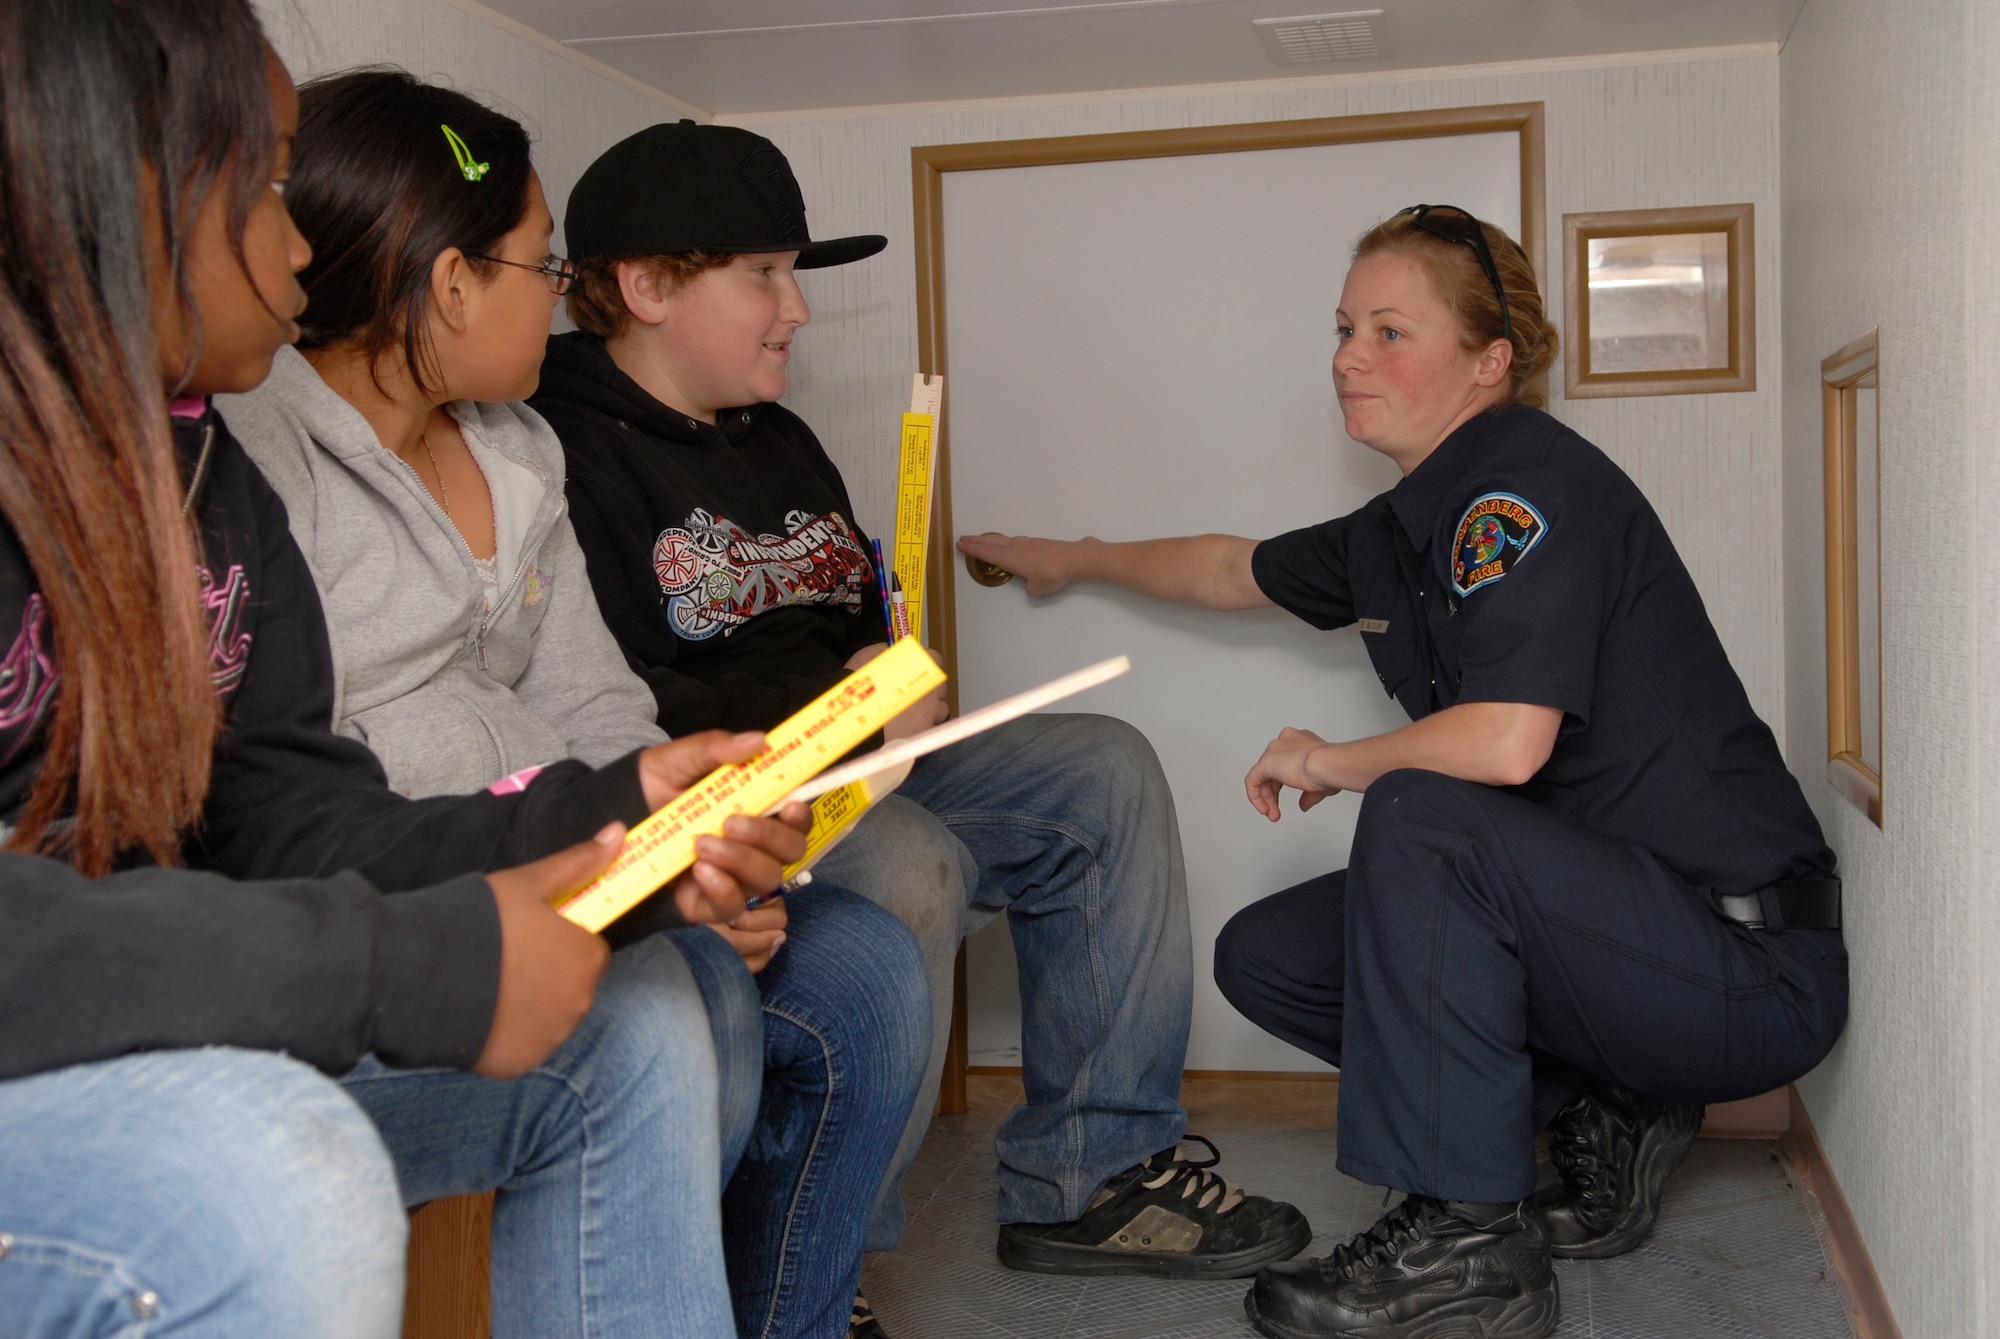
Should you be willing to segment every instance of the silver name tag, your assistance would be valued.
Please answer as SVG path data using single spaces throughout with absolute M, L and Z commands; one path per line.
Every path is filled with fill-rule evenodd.
M 1389 628 L 1389 621 L 1384 619 L 1360 618 L 1357 625 L 1360 632 L 1376 634 L 1386 633 Z

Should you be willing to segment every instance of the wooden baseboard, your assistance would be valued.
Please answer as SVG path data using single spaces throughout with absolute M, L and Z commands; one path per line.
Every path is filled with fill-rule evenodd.
M 1834 1278 L 1848 1311 L 1855 1339 L 1901 1339 L 1901 1333 L 1862 1235 L 1814 1129 L 1808 1113 L 1794 1086 L 1788 1088 L 1789 1126 L 1780 1146 L 1804 1195 L 1807 1208 L 1829 1258 Z
M 1702 1138 L 1782 1139 L 1791 1128 L 1793 1095 L 1788 1086 L 1756 1097 L 1728 1103 L 1715 1103 L 1708 1106 L 1700 1133 Z
M 1753 1098 L 1709 1105 L 1700 1134 L 1702 1138 L 1780 1139 L 1790 1130 L 1792 1091 L 1789 1086 Z M 1297 1071 L 1184 1069 L 1184 1081 L 1258 1081 L 1339 1083 L 1339 1071 Z M 1023 1069 L 1017 1065 L 966 1065 L 963 1071 L 966 1076 L 1020 1077 Z

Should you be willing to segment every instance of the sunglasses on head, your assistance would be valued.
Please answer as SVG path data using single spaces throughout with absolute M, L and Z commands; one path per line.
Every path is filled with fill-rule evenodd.
M 1503 338 L 1511 340 L 1511 319 L 1503 285 L 1480 223 L 1473 215 L 1457 206 L 1420 204 L 1399 211 L 1397 217 L 1410 216 L 1415 227 L 1442 240 L 1467 244 L 1472 248 L 1496 295 L 1503 318 Z

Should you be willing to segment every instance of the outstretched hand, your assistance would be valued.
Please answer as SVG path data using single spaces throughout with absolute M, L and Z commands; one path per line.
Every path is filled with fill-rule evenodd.
M 1300 791 L 1299 808 L 1302 813 L 1339 791 L 1338 787 L 1327 787 L 1309 774 L 1307 764 L 1312 751 L 1326 746 L 1329 742 L 1311 732 L 1287 727 L 1268 745 L 1245 778 L 1246 793 L 1252 806 L 1272 822 L 1280 821 L 1282 790 L 1287 787 Z
M 1078 542 L 1011 536 L 989 532 L 961 537 L 957 543 L 958 550 L 977 560 L 1002 568 L 1022 579 L 1030 596 L 1045 596 L 1059 592 L 1074 580 L 1068 562 Z

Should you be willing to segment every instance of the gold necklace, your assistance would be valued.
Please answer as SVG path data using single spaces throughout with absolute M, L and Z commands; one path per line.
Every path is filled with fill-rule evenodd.
M 453 518 L 447 490 L 441 469 L 428 442 L 427 431 L 420 431 L 420 443 L 423 447 L 438 482 L 438 499 L 449 520 Z

